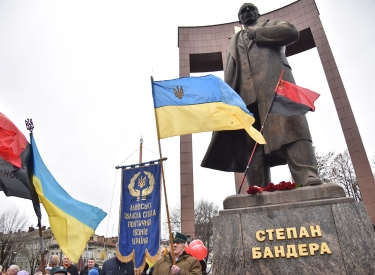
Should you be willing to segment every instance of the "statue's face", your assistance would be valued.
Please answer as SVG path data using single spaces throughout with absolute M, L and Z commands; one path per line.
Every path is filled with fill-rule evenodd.
M 243 6 L 239 13 L 240 15 L 239 17 L 241 22 L 243 25 L 248 26 L 253 24 L 258 21 L 257 20 L 259 16 L 258 10 L 257 9 L 255 5 L 249 4 L 250 5 Z

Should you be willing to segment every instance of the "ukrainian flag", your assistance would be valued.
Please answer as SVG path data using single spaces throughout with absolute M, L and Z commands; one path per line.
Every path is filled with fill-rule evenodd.
M 180 135 L 203 132 L 229 130 L 245 129 L 254 140 L 260 144 L 266 143 L 261 133 L 252 126 L 255 120 L 253 116 L 247 109 L 245 104 L 239 95 L 226 83 L 216 76 L 210 75 L 200 77 L 188 77 L 162 81 L 152 81 L 152 89 L 158 134 L 160 139 Z
M 78 262 L 79 258 L 86 246 L 87 242 L 93 234 L 96 228 L 106 215 L 101 209 L 74 199 L 61 187 L 47 168 L 41 158 L 34 139 L 31 134 L 31 143 L 33 151 L 34 172 L 33 177 L 33 182 L 40 201 L 43 205 L 48 215 L 51 229 L 62 251 L 74 262 Z

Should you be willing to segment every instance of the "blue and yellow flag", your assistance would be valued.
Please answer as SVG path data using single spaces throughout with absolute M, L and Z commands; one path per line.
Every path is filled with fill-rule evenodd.
M 106 215 L 104 211 L 94 206 L 78 201 L 73 198 L 61 187 L 47 168 L 42 160 L 38 150 L 33 136 L 31 136 L 31 142 L 33 153 L 34 170 L 33 175 L 33 183 L 40 201 L 43 205 L 48 215 L 51 229 L 62 251 L 74 262 L 78 262 L 79 258 L 86 246 L 87 242 L 94 233 L 96 228 Z
M 160 163 L 146 166 L 141 166 L 136 168 L 124 169 L 122 175 L 122 192 L 120 218 L 119 239 L 119 251 L 115 254 L 120 261 L 126 262 L 134 260 L 136 268 L 140 269 L 141 274 L 147 259 L 152 263 L 156 262 L 159 258 L 160 222 L 160 181 L 161 167 Z
M 247 109 L 245 104 L 239 95 L 226 83 L 218 77 L 211 75 L 200 77 L 188 77 L 162 81 L 152 81 L 152 90 L 157 123 L 158 134 L 160 139 L 180 135 L 203 132 L 216 131 L 245 129 L 254 140 L 260 144 L 265 144 L 265 141 L 261 133 L 252 126 L 255 120 L 253 116 Z

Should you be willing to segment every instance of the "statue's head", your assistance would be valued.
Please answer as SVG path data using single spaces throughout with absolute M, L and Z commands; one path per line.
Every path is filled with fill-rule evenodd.
M 244 3 L 239 10 L 238 14 L 239 22 L 244 25 L 247 26 L 251 25 L 257 22 L 257 19 L 260 17 L 258 9 L 254 4 L 250 3 Z

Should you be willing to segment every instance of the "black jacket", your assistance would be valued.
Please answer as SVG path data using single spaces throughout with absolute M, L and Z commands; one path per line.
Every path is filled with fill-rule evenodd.
M 70 264 L 71 265 L 67 268 L 67 272 L 71 274 L 72 275 L 78 275 L 78 269 L 76 265 Z
M 104 262 L 100 275 L 134 275 L 134 265 L 133 261 L 127 262 L 128 263 L 121 262 L 116 258 L 118 257 L 114 257 Z
M 87 264 L 80 272 L 79 275 L 88 275 L 89 272 Z M 100 269 L 98 264 L 95 264 L 95 266 L 98 270 L 99 274 L 101 274 L 101 269 Z

